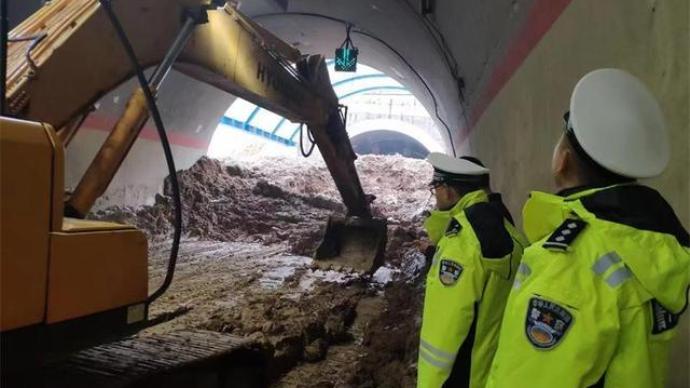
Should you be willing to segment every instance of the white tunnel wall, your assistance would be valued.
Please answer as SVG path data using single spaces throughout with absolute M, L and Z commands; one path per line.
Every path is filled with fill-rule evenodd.
M 479 118 L 471 133 L 471 143 L 474 150 L 493 169 L 492 181 L 505 195 L 509 207 L 517 217 L 530 189 L 554 191 L 549 167 L 553 147 L 563 128 L 562 115 L 567 110 L 570 94 L 578 79 L 591 70 L 603 67 L 623 68 L 641 78 L 657 97 L 665 114 L 672 147 L 671 161 L 667 170 L 661 177 L 643 183 L 658 189 L 670 203 L 686 228 L 690 227 L 690 122 L 689 111 L 690 38 L 689 4 L 687 0 L 632 1 L 626 0 L 600 1 L 596 0 L 534 1 L 548 17 L 534 13 L 527 22 L 530 27 L 522 35 L 528 49 L 523 59 L 516 54 L 503 63 L 512 63 L 512 71 Z M 689 387 L 690 315 L 686 312 L 681 319 L 681 333 L 674 346 L 670 360 L 670 387 Z
M 207 152 L 208 145 L 215 131 L 219 120 L 236 97 L 199 82 L 172 70 L 159 92 L 158 106 L 171 144 L 177 170 L 188 168 Z M 133 206 L 152 203 L 156 193 L 161 192 L 163 179 L 169 174 L 163 151 L 153 121 L 149 120 L 103 197 L 98 200 L 95 209 L 112 205 Z M 91 114 L 66 150 L 66 174 L 65 178 L 68 189 L 74 188 L 120 115 L 135 85 L 135 80 L 130 80 L 106 95 L 98 102 L 98 109 Z

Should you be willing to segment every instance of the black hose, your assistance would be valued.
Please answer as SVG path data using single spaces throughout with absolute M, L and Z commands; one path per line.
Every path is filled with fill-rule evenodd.
M 422 14 L 418 13 L 413 4 L 407 0 L 397 0 L 409 9 L 426 29 L 430 36 L 434 39 L 437 46 L 444 57 L 448 68 L 453 76 L 457 80 L 460 78 L 458 74 L 459 72 L 459 65 L 450 48 L 444 36 L 435 24 L 428 18 Z M 458 91 L 462 94 L 461 90 Z
M 182 226 L 182 208 L 180 196 L 180 190 L 175 167 L 174 160 L 168 139 L 161 117 L 154 98 L 152 94 L 145 76 L 143 70 L 137 60 L 136 55 L 126 34 L 116 15 L 111 7 L 111 0 L 99 0 L 114 28 L 131 62 L 140 86 L 144 93 L 148 107 L 155 124 L 164 152 L 170 178 L 174 207 L 174 218 L 173 222 L 174 230 L 173 241 L 169 259 L 167 272 L 162 285 L 153 293 L 149 297 L 147 302 L 149 305 L 166 292 L 173 280 L 179 248 Z
M 403 61 L 422 83 L 426 89 L 432 100 L 434 107 L 434 112 L 436 117 L 444 127 L 448 135 L 454 158 L 458 156 L 457 155 L 453 141 L 452 133 L 449 126 L 441 116 L 439 110 L 439 105 L 435 95 L 427 83 L 414 67 L 410 64 L 404 56 L 382 39 L 375 36 L 367 32 L 361 31 L 354 31 L 354 32 L 370 38 L 382 44 L 392 51 Z
M 347 120 L 349 108 L 347 105 L 344 105 L 340 104 L 339 107 L 339 112 L 341 119 L 343 123 L 343 127 L 347 129 Z
M 316 144 L 312 134 L 308 127 L 307 128 L 307 135 L 308 139 L 311 144 L 309 150 L 307 151 L 304 150 L 303 138 L 303 134 L 304 124 L 300 124 L 300 136 L 299 134 L 300 140 L 300 150 L 303 157 L 307 158 L 311 156 L 315 148 Z
M 31 42 L 27 47 L 25 51 L 25 58 L 31 70 L 34 74 L 38 71 L 38 67 L 31 57 L 31 53 L 40 42 L 47 37 L 47 33 L 44 32 L 34 36 L 22 37 L 9 38 L 7 42 L 24 42 L 29 41 Z

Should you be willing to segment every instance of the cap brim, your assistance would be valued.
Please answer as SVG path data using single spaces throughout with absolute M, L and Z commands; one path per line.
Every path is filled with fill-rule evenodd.
M 464 159 L 455 158 L 442 153 L 434 152 L 427 157 L 427 161 L 437 170 L 453 174 L 458 174 L 476 176 L 489 174 L 490 170 L 486 168 Z

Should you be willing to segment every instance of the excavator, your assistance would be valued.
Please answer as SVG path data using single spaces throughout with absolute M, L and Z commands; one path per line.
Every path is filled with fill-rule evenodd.
M 386 220 L 372 217 L 371 196 L 364 194 L 354 163 L 355 157 L 345 127 L 345 118 L 332 87 L 323 56 L 304 55 L 239 12 L 235 4 L 213 0 L 53 0 L 8 33 L 3 53 L 6 57 L 0 130 L 0 338 L 3 386 L 83 387 L 191 386 L 264 386 L 265 358 L 254 342 L 228 334 L 192 330 L 152 336 L 130 336 L 157 322 L 149 316 L 149 306 L 166 291 L 173 279 L 181 226 L 179 188 L 174 188 L 176 223 L 174 244 L 163 285 L 151 293 L 148 288 L 148 249 L 145 234 L 133 226 L 85 219 L 97 199 L 104 193 L 148 119 L 153 119 L 161 137 L 173 184 L 177 186 L 174 163 L 155 99 L 171 68 L 307 126 L 332 176 L 347 208 L 347 216 L 330 218 L 314 258 L 325 266 L 335 264 L 370 273 L 381 265 L 386 242 Z M 133 92 L 124 110 L 74 190 L 66 194 L 64 165 L 66 148 L 99 98 L 133 76 L 141 86 Z M 147 80 L 142 68 L 154 70 Z

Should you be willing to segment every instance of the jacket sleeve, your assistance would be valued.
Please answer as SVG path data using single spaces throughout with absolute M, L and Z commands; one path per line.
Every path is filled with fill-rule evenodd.
M 449 239 L 437 253 L 427 276 L 425 300 L 421 333 L 418 364 L 418 387 L 441 387 L 449 377 L 456 363 L 469 363 L 469 359 L 462 359 L 458 353 L 461 347 L 471 333 L 475 317 L 475 306 L 481 298 L 485 276 L 481 264 L 481 258 L 476 242 L 462 236 Z M 465 369 L 469 371 L 469 364 Z
M 666 386 L 666 368 L 668 360 L 668 346 L 672 337 L 670 332 L 659 335 L 652 335 L 648 324 L 652 318 L 649 312 L 648 303 L 643 306 L 638 306 L 621 311 L 621 326 L 618 345 L 603 377 L 601 386 L 606 388 L 643 387 L 661 387 Z

